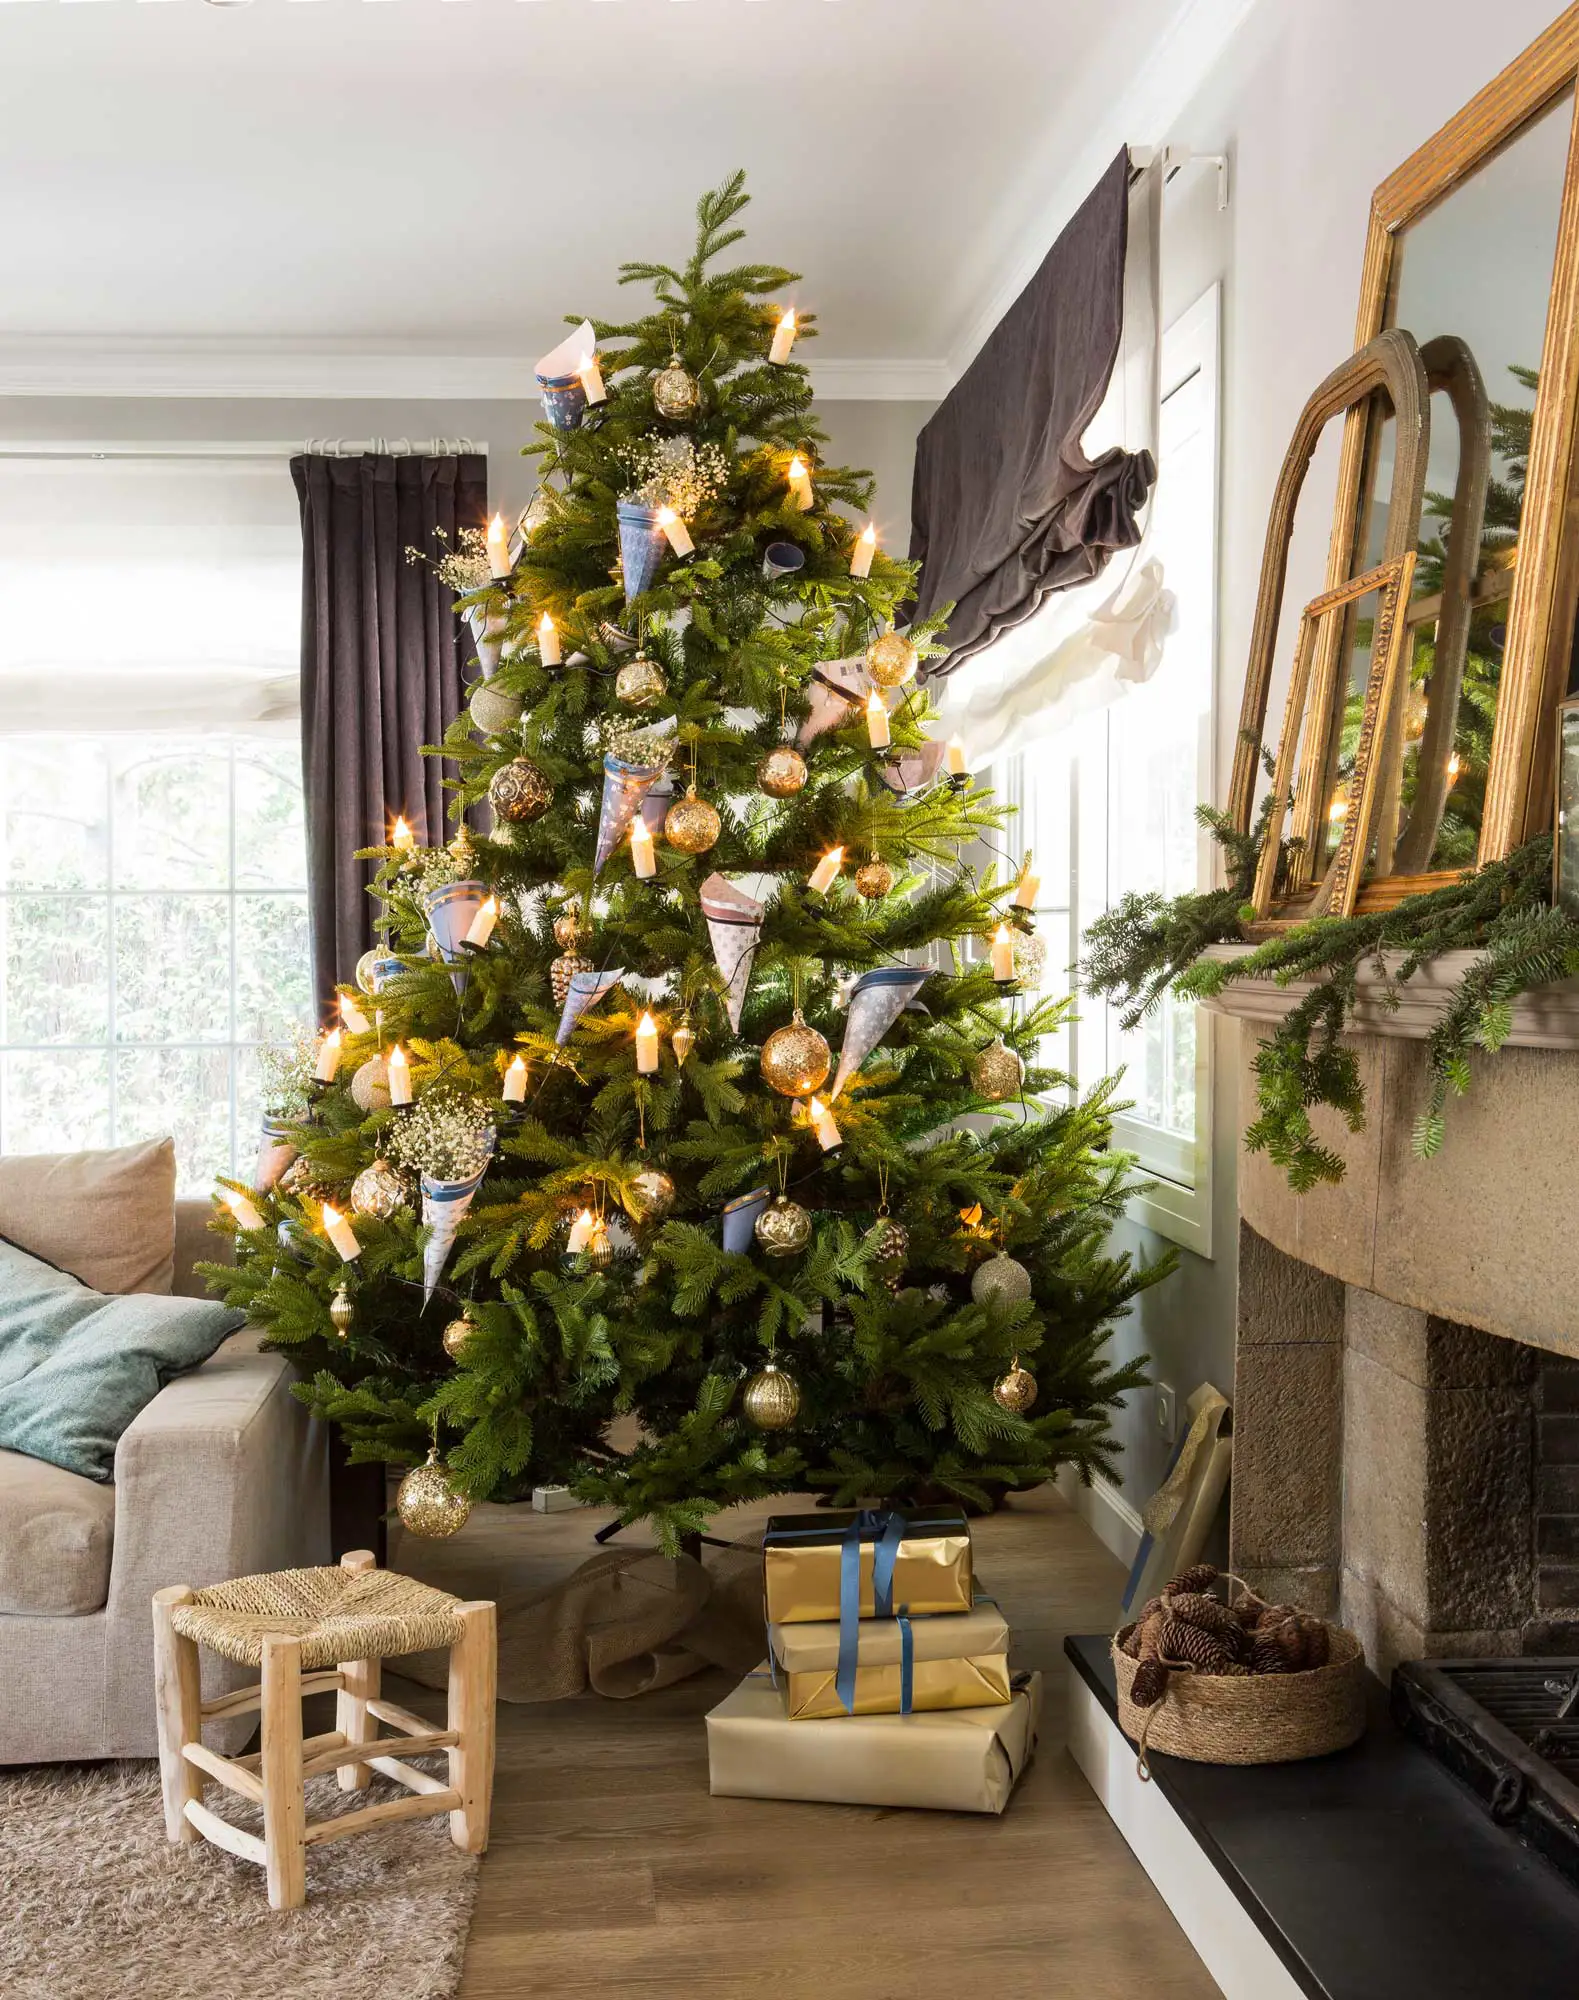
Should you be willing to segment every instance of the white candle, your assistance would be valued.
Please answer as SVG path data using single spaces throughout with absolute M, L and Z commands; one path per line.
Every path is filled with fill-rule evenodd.
M 1028 861 L 1019 880 L 1013 900 L 1012 907 L 1028 911 L 1033 910 L 1041 878 L 1032 872 Z
M 658 524 L 665 534 L 675 555 L 683 557 L 694 552 L 694 542 L 684 521 L 672 507 L 664 506 L 659 509 L 657 518 Z
M 402 1047 L 396 1043 L 386 1060 L 386 1077 L 392 1106 L 408 1105 L 413 1100 L 408 1059 Z
M 320 1040 L 315 1071 L 316 1079 L 323 1083 L 333 1082 L 338 1068 L 341 1044 L 343 1038 L 341 1029 L 336 1028 L 327 1032 Z
M 843 846 L 839 846 L 827 852 L 821 859 L 808 879 L 808 888 L 815 893 L 826 893 L 842 869 L 844 854 Z
M 1014 980 L 1014 959 L 1012 934 L 1007 926 L 1000 926 L 993 936 L 991 947 L 991 963 L 993 979 L 1001 984 Z
M 657 1027 L 650 1012 L 645 1012 L 638 1025 L 635 1036 L 637 1071 L 642 1074 L 652 1074 L 657 1071 L 659 1062 L 659 1035 Z
M 577 1217 L 571 1228 L 567 1241 L 567 1253 L 576 1254 L 585 1249 L 594 1232 L 596 1220 L 590 1209 L 583 1209 Z
M 786 475 L 790 491 L 800 511 L 810 511 L 815 503 L 810 473 L 803 459 L 796 453 L 792 458 Z
M 888 713 L 880 692 L 874 688 L 870 693 L 866 707 L 866 720 L 870 746 L 875 749 L 885 748 L 890 744 L 891 736 Z
M 788 361 L 796 338 L 797 326 L 795 310 L 792 305 L 783 312 L 776 327 L 769 351 L 769 361 L 775 365 L 783 365 Z
M 480 949 L 488 944 L 498 920 L 498 904 L 496 898 L 490 896 L 482 904 L 473 918 L 465 937 L 466 943 Z
M 644 820 L 639 815 L 632 823 L 631 840 L 631 852 L 634 871 L 637 877 L 643 879 L 650 879 L 657 872 L 653 837 Z
M 578 373 L 589 405 L 598 405 L 606 400 L 606 389 L 597 357 L 595 352 L 582 354 L 578 368 Z
M 517 1054 L 508 1066 L 504 1077 L 502 1094 L 503 1100 L 508 1103 L 524 1103 L 528 1073 L 526 1061 L 522 1055 Z
M 965 747 L 961 738 L 956 736 L 949 740 L 946 746 L 945 761 L 948 774 L 956 776 L 965 775 L 967 770 Z
M 856 542 L 851 557 L 849 572 L 853 578 L 869 578 L 877 544 L 875 526 L 870 522 Z
M 486 533 L 487 554 L 492 577 L 496 580 L 508 578 L 512 567 L 509 554 L 509 535 L 501 514 L 496 513 L 489 523 Z
M 342 993 L 338 996 L 343 1026 L 347 1031 L 354 1034 L 364 1034 L 370 1031 L 369 1022 L 357 1002 L 349 994 Z
M 403 856 L 409 857 L 415 849 L 416 843 L 415 836 L 403 816 L 397 816 L 390 840 L 390 845 Z
M 551 615 L 545 611 L 540 621 L 537 630 L 538 645 L 542 664 L 546 667 L 555 667 L 561 665 L 562 649 L 556 625 Z
M 322 1205 L 321 1212 L 324 1230 L 329 1240 L 344 1261 L 351 1261 L 358 1257 L 360 1249 L 352 1224 L 327 1202 Z
M 832 1150 L 842 1143 L 842 1136 L 830 1108 L 822 1104 L 820 1099 L 813 1095 L 809 1103 L 809 1115 L 816 1136 L 824 1152 Z
M 221 1197 L 230 1209 L 239 1227 L 248 1230 L 262 1230 L 265 1226 L 264 1219 L 255 1204 L 245 1195 L 236 1190 L 224 1189 Z

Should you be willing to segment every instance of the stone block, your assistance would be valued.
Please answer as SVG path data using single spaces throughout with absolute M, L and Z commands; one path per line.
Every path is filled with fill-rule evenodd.
M 1335 1568 L 1340 1557 L 1340 1495 L 1342 1479 L 1341 1348 L 1334 1344 L 1298 1343 L 1287 1345 L 1241 1345 L 1236 1364 L 1233 1479 L 1230 1487 L 1233 1567 Z
M 1518 1651 L 1527 1656 L 1579 1657 L 1579 1619 L 1535 1618 L 1527 1622 L 1521 1631 Z
M 1537 1351 L 1517 1341 L 1484 1332 L 1479 1328 L 1430 1314 L 1427 1320 L 1428 1379 L 1433 1387 L 1503 1387 L 1517 1391 L 1527 1407 L 1542 1363 Z
M 1579 1465 L 1579 1415 L 1543 1415 L 1538 1418 L 1538 1449 L 1543 1467 Z
M 1345 1357 L 1343 1401 L 1344 1457 L 1342 1505 L 1342 1565 L 1423 1632 L 1429 1626 L 1431 1610 L 1427 1569 L 1427 1436 L 1428 1402 L 1426 1389 L 1352 1349 Z
M 1510 1386 L 1433 1388 L 1427 1395 L 1426 1472 L 1427 1540 L 1426 1624 L 1432 1630 L 1477 1629 L 1516 1625 L 1530 1607 L 1533 1424 L 1527 1386 L 1517 1382 Z
M 1251 1567 L 1247 1570 L 1236 1566 L 1235 1570 L 1255 1593 L 1269 1603 L 1286 1603 L 1323 1618 L 1333 1619 L 1339 1616 L 1338 1571 L 1332 1567 Z
M 1372 1578 L 1345 1566 L 1340 1577 L 1340 1621 L 1360 1638 L 1369 1667 L 1384 1680 L 1400 1661 L 1427 1657 L 1429 1650 L 1426 1632 L 1422 1626 L 1398 1608 Z
M 1579 1464 L 1551 1465 L 1538 1461 L 1535 1488 L 1535 1507 L 1538 1512 L 1579 1513 Z
M 1579 1515 L 1560 1515 L 1544 1514 L 1537 1517 L 1535 1543 L 1537 1556 L 1563 1562 L 1579 1562 Z
M 1567 1609 L 1579 1608 L 1579 1564 L 1542 1563 L 1537 1566 L 1535 1603 L 1538 1610 Z
M 1557 1413 L 1579 1413 L 1579 1364 L 1547 1361 L 1538 1368 L 1536 1380 L 1536 1408 L 1544 1412 Z
M 1284 1345 L 1298 1343 L 1341 1343 L 1344 1337 L 1344 1286 L 1334 1279 L 1278 1249 L 1242 1221 L 1239 1235 L 1238 1338 L 1240 1345 Z
M 1421 1310 L 1396 1303 L 1352 1285 L 1345 1289 L 1345 1345 L 1404 1379 L 1425 1386 L 1429 1376 L 1427 1315 Z

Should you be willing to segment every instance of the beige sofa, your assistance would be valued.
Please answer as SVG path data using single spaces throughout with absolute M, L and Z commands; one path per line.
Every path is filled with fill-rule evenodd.
M 0 1449 L 0 1687 L 0 1764 L 155 1755 L 151 1596 L 167 1583 L 203 1585 L 237 1575 L 329 1560 L 327 1436 L 290 1392 L 292 1372 L 284 1356 L 260 1352 L 260 1333 L 247 1327 L 229 1338 L 209 1361 L 167 1385 L 128 1427 L 117 1448 L 113 1483 L 108 1486 Z M 218 1255 L 204 1201 L 177 1203 L 176 1293 L 201 1294 L 192 1264 Z M 205 1653 L 205 1696 L 248 1677 Z M 245 1718 L 227 1725 L 233 1750 L 252 1726 Z

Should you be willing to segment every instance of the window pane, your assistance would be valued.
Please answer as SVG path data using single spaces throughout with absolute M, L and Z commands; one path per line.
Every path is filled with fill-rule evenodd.
M 100 742 L 30 736 L 0 743 L 0 885 L 76 890 L 102 888 L 107 882 L 108 844 L 106 755 Z
M 100 1051 L 12 1052 L 0 1057 L 0 1148 L 9 1153 L 69 1151 L 103 1147 L 110 1143 L 108 1054 Z
M 134 738 L 114 747 L 115 887 L 138 889 L 221 889 L 230 883 L 230 753 L 226 740 L 193 737 L 176 748 Z
M 235 1032 L 238 1041 L 283 1042 L 312 1017 L 307 906 L 305 895 L 244 895 L 236 897 L 236 958 Z
M 225 896 L 134 895 L 115 898 L 116 950 L 116 1040 L 122 1042 L 228 1041 L 231 1035 L 229 982 L 230 970 L 229 901 Z
M 297 743 L 236 743 L 236 878 L 238 887 L 306 888 L 306 861 L 300 749 Z
M 11 1045 L 102 1042 L 108 1033 L 107 904 L 103 897 L 13 894 L 0 899 L 0 920 L 5 932 L 4 1004 L 0 1011 L 0 1039 Z
M 171 1135 L 175 1141 L 179 1192 L 202 1192 L 219 1172 L 230 1172 L 230 1052 L 226 1047 L 209 1050 L 176 1049 L 118 1050 L 115 1055 L 116 1073 L 115 1142 L 122 1144 Z

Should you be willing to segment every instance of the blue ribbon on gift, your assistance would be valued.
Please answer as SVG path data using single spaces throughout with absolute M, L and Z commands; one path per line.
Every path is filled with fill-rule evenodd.
M 898 1553 L 906 1531 L 906 1516 L 895 1510 L 861 1509 L 844 1529 L 841 1540 L 839 1643 L 835 1690 L 846 1713 L 853 1714 L 859 1646 L 861 1554 L 864 1540 L 873 1540 L 873 1587 L 875 1616 L 893 1617 L 893 1579 Z M 908 1641 L 908 1627 L 901 1634 L 902 1651 Z

